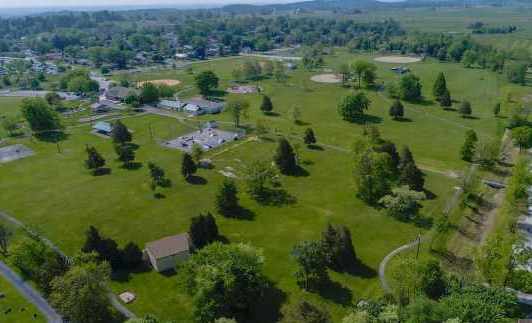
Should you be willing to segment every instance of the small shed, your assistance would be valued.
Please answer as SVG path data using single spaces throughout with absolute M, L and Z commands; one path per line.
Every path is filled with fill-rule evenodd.
M 112 131 L 112 126 L 109 122 L 99 121 L 93 127 L 94 130 L 99 133 L 102 134 L 109 136 L 111 135 Z
M 144 252 L 154 269 L 158 272 L 162 272 L 174 269 L 179 261 L 183 261 L 189 258 L 191 246 L 190 238 L 187 232 L 175 235 L 166 237 L 159 240 L 153 241 L 146 244 Z

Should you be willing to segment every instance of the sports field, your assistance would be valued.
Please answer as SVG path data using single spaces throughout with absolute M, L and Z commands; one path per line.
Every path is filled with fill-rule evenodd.
M 355 138 L 361 135 L 362 126 L 341 121 L 335 109 L 340 98 L 350 91 L 339 84 L 314 83 L 310 78 L 324 72 L 299 70 L 290 73 L 286 84 L 264 79 L 259 84 L 272 99 L 275 113 L 264 116 L 259 109 L 260 94 L 245 94 L 251 104 L 249 118 L 243 120 L 244 125 L 253 126 L 258 118 L 267 120 L 268 125 L 295 143 L 302 141 L 302 134 L 307 127 L 314 128 L 320 149 L 301 148 L 302 165 L 307 174 L 299 177 L 281 177 L 282 186 L 297 202 L 279 207 L 258 205 L 246 195 L 239 179 L 241 205 L 249 211 L 249 219 L 228 219 L 216 216 L 220 231 L 230 242 L 247 242 L 264 250 L 266 276 L 274 282 L 278 291 L 253 322 L 271 322 L 281 304 L 305 296 L 328 307 L 336 321 L 345 314 L 345 307 L 364 298 L 383 295 L 376 274 L 378 264 L 388 252 L 413 239 L 425 230 L 410 223 L 402 223 L 388 217 L 380 210 L 369 207 L 355 197 L 352 176 L 352 163 L 349 150 Z M 215 168 L 197 173 L 203 180 L 195 185 L 185 182 L 179 174 L 181 151 L 163 148 L 160 142 L 188 133 L 195 125 L 157 114 L 125 117 L 123 121 L 133 132 L 134 142 L 139 145 L 136 159 L 143 166 L 133 170 L 120 169 L 110 141 L 90 134 L 89 125 L 68 128 L 68 138 L 60 143 L 60 154 L 55 143 L 10 139 L 10 143 L 23 143 L 36 152 L 34 156 L 0 166 L 0 208 L 24 222 L 36 226 L 70 255 L 77 252 L 83 243 L 85 230 L 93 224 L 106 236 L 116 239 L 122 245 L 132 240 L 142 246 L 145 242 L 187 230 L 191 217 L 201 212 L 214 211 L 214 196 L 224 176 L 218 171 L 231 167 L 238 178 L 244 166 L 256 159 L 270 160 L 276 147 L 275 136 L 261 141 L 244 139 L 211 151 L 205 156 L 213 159 Z M 422 79 L 426 100 L 420 104 L 406 104 L 406 122 L 392 121 L 388 115 L 390 101 L 382 91 L 368 91 L 372 103 L 368 113 L 384 137 L 400 145 L 408 144 L 419 166 L 426 172 L 426 188 L 436 195 L 434 199 L 425 201 L 421 213 L 428 217 L 439 213 L 458 181 L 453 174 L 460 174 L 466 165 L 457 157 L 466 130 L 473 128 L 483 138 L 498 138 L 506 120 L 492 117 L 492 106 L 509 92 L 521 95 L 524 89 L 509 85 L 496 74 L 483 70 L 465 69 L 461 65 L 429 60 L 408 65 L 410 69 Z M 350 229 L 357 255 L 368 268 L 363 275 L 331 274 L 335 285 L 321 295 L 304 293 L 296 286 L 294 275 L 297 266 L 290 256 L 290 249 L 298 241 L 318 238 L 327 223 L 345 224 Z M 180 289 L 174 277 L 145 271 L 113 282 L 115 292 L 133 291 L 138 299 L 128 306 L 137 313 L 154 313 L 166 319 L 185 321 L 190 319 L 190 300 Z M 213 69 L 221 79 L 220 89 L 229 88 L 232 69 L 239 59 L 193 65 L 192 71 L 170 70 L 135 76 L 131 79 L 178 79 L 187 85 L 193 84 L 194 73 L 206 69 Z M 454 111 L 445 111 L 431 101 L 431 88 L 438 71 L 445 72 L 450 91 L 456 100 L 468 99 L 472 103 L 474 119 L 463 119 Z M 92 177 L 83 166 L 85 144 L 93 145 L 104 155 L 113 171 L 109 176 Z M 154 199 L 150 189 L 147 164 L 150 160 L 162 166 L 173 183 L 171 188 L 163 189 L 164 199 Z M 342 62 L 362 59 L 373 61 L 374 56 L 358 56 L 340 51 L 326 59 L 328 67 L 334 69 Z M 387 63 L 378 63 L 379 83 L 398 78 Z M 290 119 L 290 112 L 295 105 L 301 109 L 301 125 L 296 125 Z M 227 112 L 214 116 L 201 116 L 200 120 L 231 121 Z M 198 94 L 193 87 L 181 94 L 186 97 Z M 503 114 L 511 106 L 503 101 Z

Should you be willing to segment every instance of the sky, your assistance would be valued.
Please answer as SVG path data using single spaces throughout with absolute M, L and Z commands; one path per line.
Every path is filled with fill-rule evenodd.
M 198 5 L 202 6 L 217 5 L 240 3 L 262 4 L 267 3 L 282 3 L 295 2 L 295 0 L 89 0 L 32 0 L 16 1 L 10 0 L 0 0 L 0 8 L 26 8 L 49 7 L 91 7 L 106 6 L 111 7 L 131 5 L 134 6 L 156 6 L 160 5 L 183 6 L 188 7 L 192 5 Z

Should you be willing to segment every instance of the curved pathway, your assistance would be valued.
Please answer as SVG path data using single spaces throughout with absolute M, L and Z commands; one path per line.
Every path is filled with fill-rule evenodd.
M 7 266 L 4 262 L 0 261 L 0 275 L 13 285 L 20 293 L 24 297 L 31 303 L 37 307 L 42 314 L 46 316 L 48 323 L 59 323 L 63 322 L 62 318 L 34 288 L 27 283 L 19 276 Z
M 378 272 L 380 281 L 382 287 L 386 293 L 391 293 L 392 291 L 386 279 L 385 275 L 386 267 L 389 261 L 396 255 L 402 252 L 413 248 L 425 239 L 419 238 L 414 241 L 407 244 L 403 245 L 386 255 L 379 265 L 379 269 Z

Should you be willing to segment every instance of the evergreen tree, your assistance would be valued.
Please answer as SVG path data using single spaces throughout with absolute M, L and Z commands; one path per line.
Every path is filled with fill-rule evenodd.
M 279 141 L 276 153 L 274 157 L 274 161 L 277 166 L 282 174 L 287 175 L 294 174 L 297 170 L 297 166 L 296 157 L 293 149 L 289 142 L 285 138 L 281 138 Z
M 357 261 L 355 251 L 352 244 L 351 234 L 346 226 L 335 226 L 328 224 L 326 228 L 322 233 L 321 241 L 327 258 L 328 266 L 333 269 L 339 271 L 348 270 L 353 268 Z
M 389 110 L 389 115 L 395 120 L 401 119 L 404 115 L 404 108 L 400 100 L 395 100 Z
M 427 296 L 432 299 L 437 300 L 446 293 L 447 283 L 445 279 L 444 273 L 440 266 L 439 262 L 436 260 L 432 260 L 425 264 L 421 268 L 421 285 L 422 289 Z
M 463 118 L 469 117 L 472 113 L 472 108 L 470 102 L 464 100 L 461 104 L 458 111 Z
M 410 150 L 407 146 L 404 146 L 401 151 L 400 155 L 400 159 L 399 168 L 400 170 L 406 166 L 407 164 L 411 163 L 415 164 L 415 162 L 412 154 Z
M 239 209 L 237 193 L 238 193 L 236 185 L 234 181 L 230 179 L 226 178 L 222 184 L 216 197 L 216 208 L 219 213 L 225 216 L 235 215 L 231 213 L 233 213 Z
M 411 162 L 406 164 L 401 170 L 399 179 L 401 184 L 407 185 L 413 190 L 422 191 L 424 187 L 424 180 L 423 173 L 416 167 L 415 163 Z
M 375 204 L 378 200 L 389 192 L 393 174 L 392 163 L 388 154 L 375 152 L 369 150 L 362 153 L 358 160 L 354 171 L 355 175 L 357 191 L 357 196 L 362 200 L 369 204 Z
M 310 128 L 305 129 L 304 142 L 307 145 L 312 145 L 316 143 L 317 142 L 315 136 L 314 131 Z
M 142 262 L 143 253 L 142 252 L 138 245 L 132 242 L 129 242 L 124 248 L 122 252 L 122 262 L 124 266 L 128 269 L 132 269 L 138 267 Z
M 493 109 L 493 113 L 495 117 L 498 117 L 501 111 L 501 103 L 496 103 Z
M 386 153 L 390 156 L 391 165 L 391 168 L 395 176 L 396 175 L 398 174 L 399 166 L 401 158 L 400 157 L 396 147 L 395 144 L 389 141 L 384 141 L 377 146 L 374 147 L 374 151 Z
M 200 249 L 213 242 L 219 240 L 219 233 L 217 225 L 215 220 L 213 216 L 209 213 L 205 215 L 201 214 L 191 219 L 191 223 L 189 229 L 189 234 L 194 247 Z
M 151 185 L 151 189 L 156 192 L 157 187 L 163 187 L 168 186 L 169 182 L 169 180 L 165 178 L 165 173 L 163 169 L 157 165 L 152 162 L 148 163 L 148 167 L 150 172 L 151 181 L 152 179 Z
M 437 77 L 433 86 L 433 96 L 437 99 L 435 100 L 439 101 L 441 97 L 445 95 L 445 93 L 449 91 L 448 90 L 446 84 L 446 80 L 444 75 L 443 72 L 440 72 Z
M 114 123 L 111 134 L 114 143 L 117 144 L 122 144 L 127 143 L 132 141 L 132 136 L 131 134 L 125 125 L 119 120 Z
M 183 176 L 185 179 L 189 179 L 197 170 L 197 166 L 194 162 L 190 154 L 186 153 L 183 156 L 181 168 L 181 172 Z
M 114 146 L 119 160 L 123 163 L 123 167 L 126 168 L 130 168 L 132 164 L 132 162 L 135 158 L 135 152 L 132 146 L 126 143 L 127 144 L 117 144 Z
M 85 162 L 86 167 L 91 170 L 93 175 L 97 175 L 98 174 L 100 169 L 104 166 L 106 161 L 105 160 L 98 152 L 95 147 L 89 147 L 89 145 L 86 149 L 88 156 L 87 160 Z
M 402 77 L 399 82 L 399 90 L 401 99 L 408 101 L 419 101 L 422 97 L 422 85 L 420 79 L 416 75 L 410 74 L 406 74 L 408 75 Z
M 86 239 L 84 244 L 81 250 L 85 253 L 90 253 L 90 252 L 98 250 L 100 247 L 102 242 L 102 238 L 100 235 L 98 230 L 94 226 L 90 226 L 88 230 L 86 232 Z
M 461 148 L 460 153 L 461 157 L 463 160 L 471 162 L 475 154 L 476 147 L 477 141 L 478 143 L 478 138 L 474 130 L 469 130 L 466 132 L 464 144 Z
M 306 290 L 312 290 L 321 286 L 329 280 L 327 269 L 327 257 L 324 251 L 323 244 L 319 241 L 304 241 L 295 245 L 292 251 L 292 255 L 299 264 L 299 268 L 295 275 L 296 275 L 297 282 L 300 287 Z
M 263 94 L 262 101 L 260 108 L 263 113 L 267 114 L 272 112 L 273 110 L 273 105 L 271 100 L 269 96 Z
M 447 89 L 438 99 L 438 101 L 442 107 L 450 107 L 452 104 L 452 100 L 450 94 L 450 93 Z

